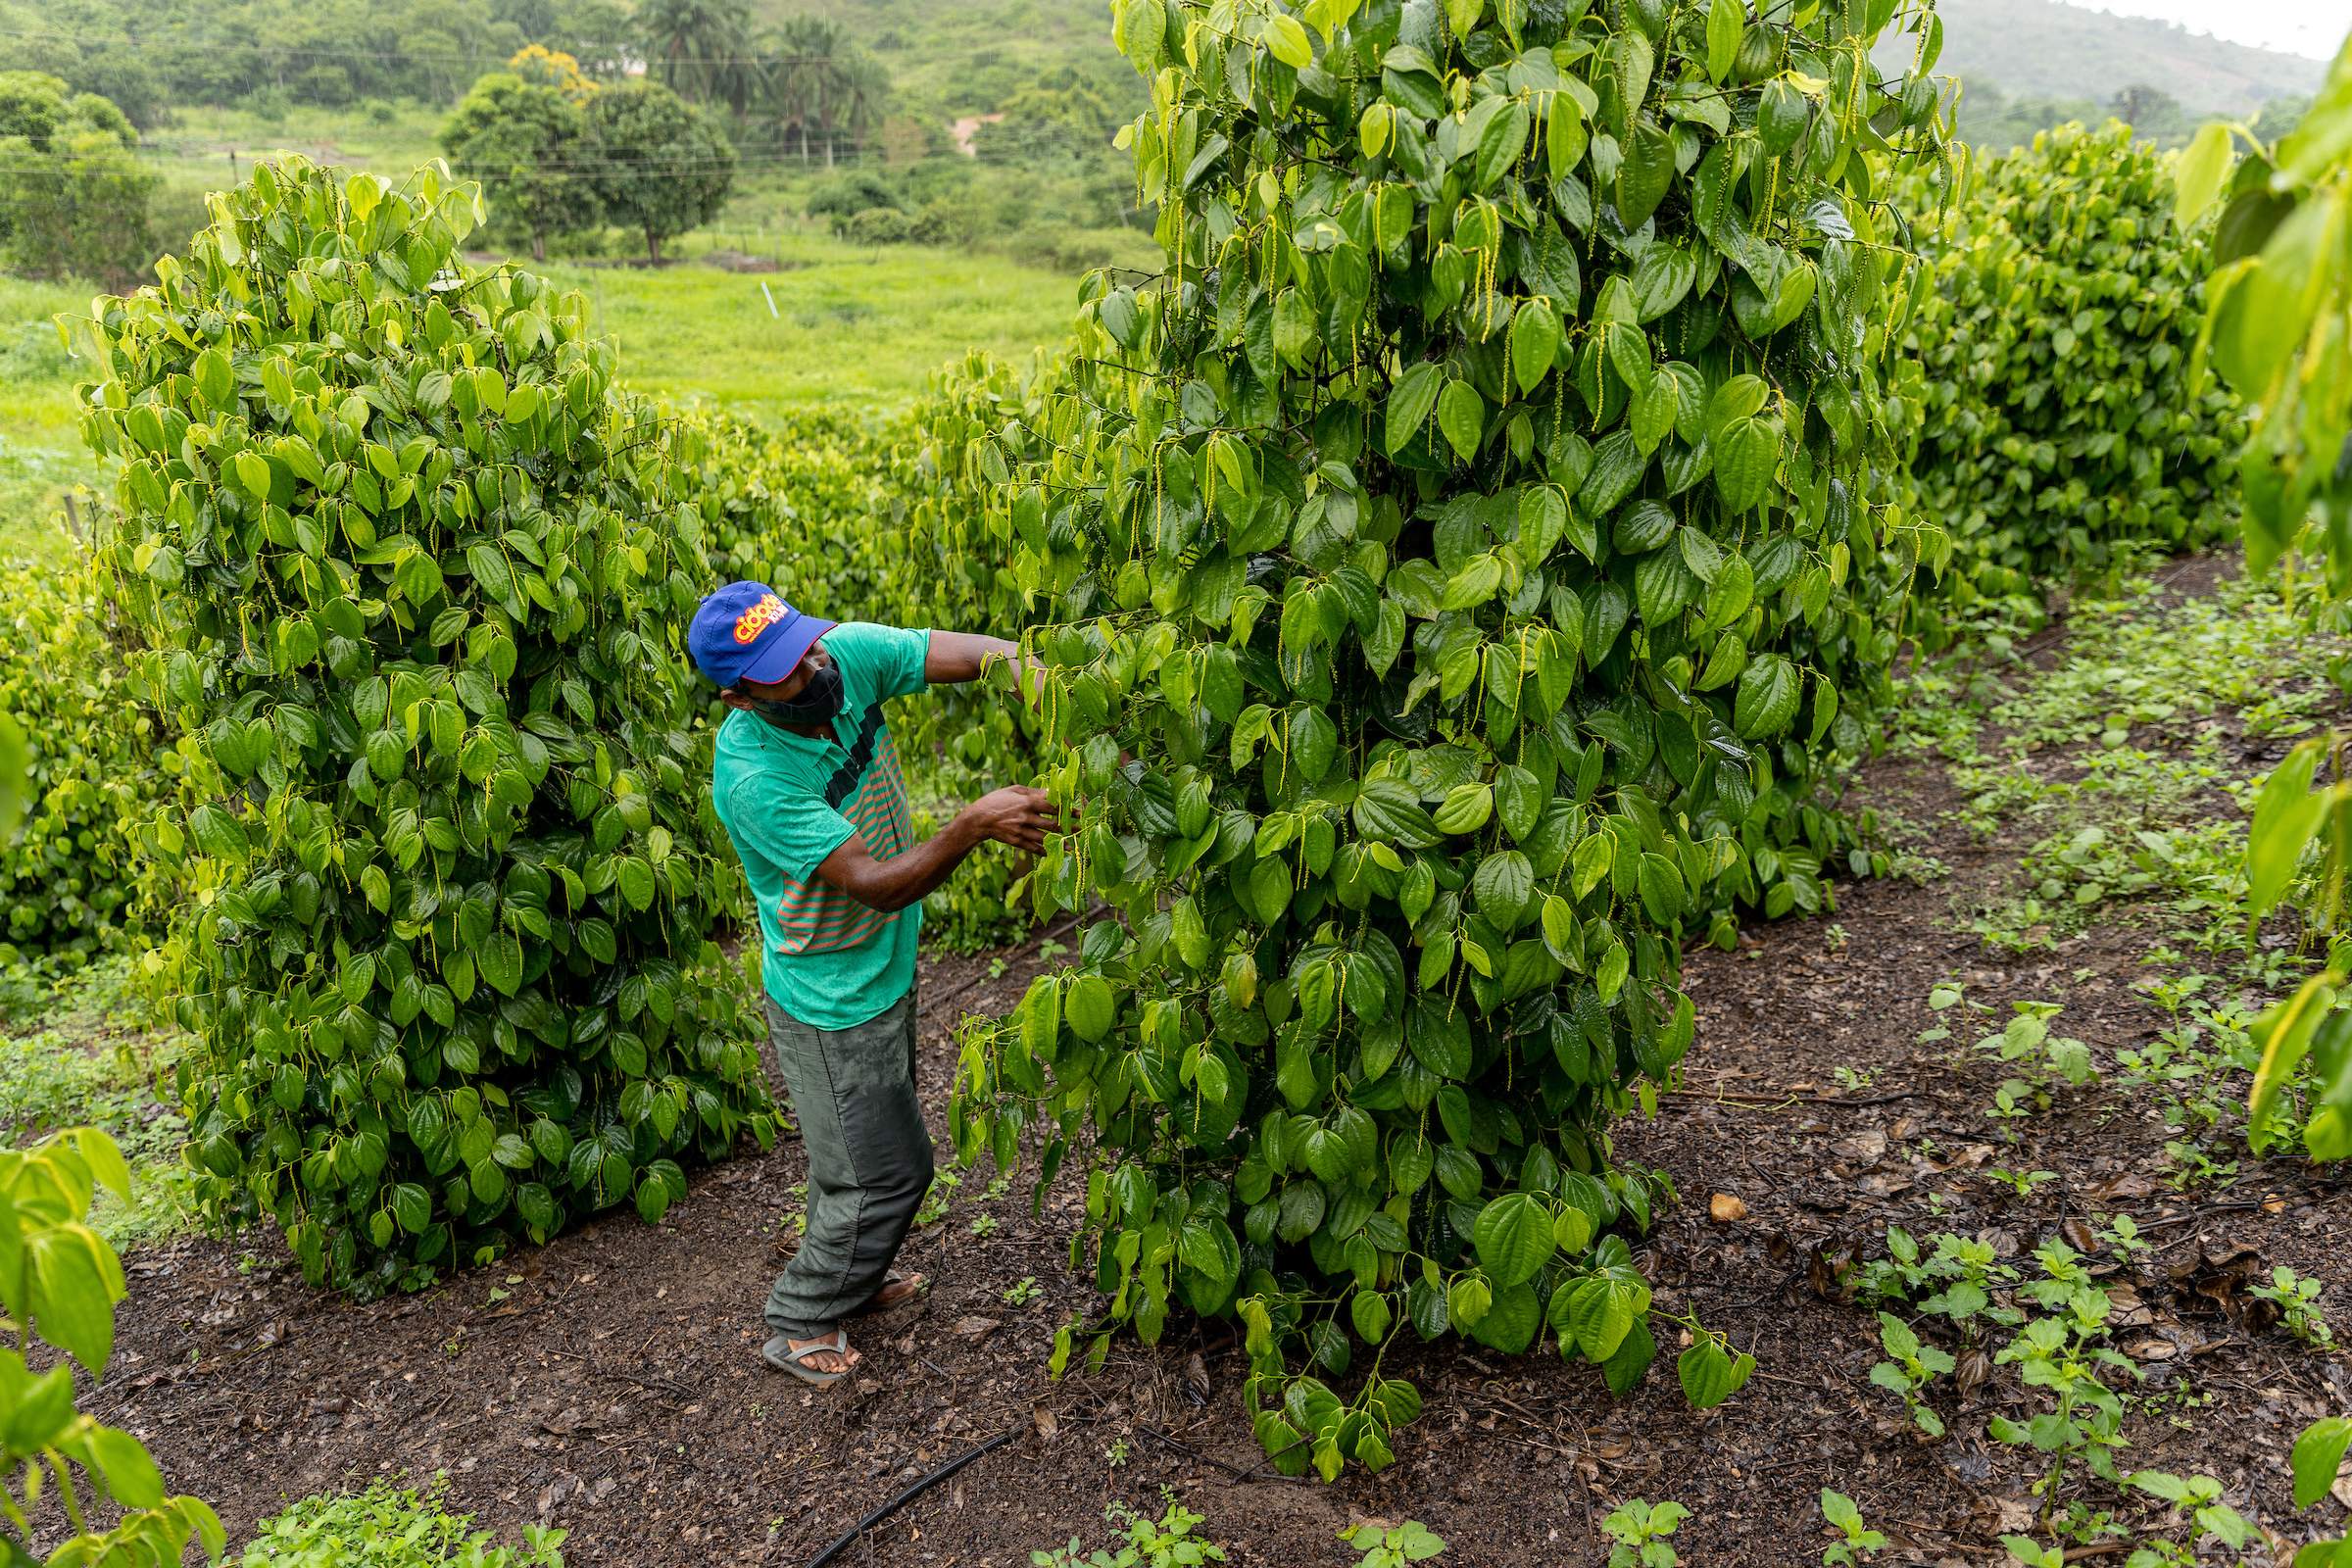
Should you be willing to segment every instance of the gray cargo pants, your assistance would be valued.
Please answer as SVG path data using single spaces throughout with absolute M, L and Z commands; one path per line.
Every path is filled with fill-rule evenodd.
M 789 1016 L 772 1000 L 763 998 L 774 1050 L 808 1155 L 806 1232 L 799 1250 L 769 1292 L 763 1315 L 771 1331 L 799 1340 L 819 1337 L 865 1304 L 881 1287 L 933 1178 L 934 1152 L 913 1084 L 917 1007 L 912 989 L 906 998 L 865 1023 L 842 1030 L 818 1030 Z

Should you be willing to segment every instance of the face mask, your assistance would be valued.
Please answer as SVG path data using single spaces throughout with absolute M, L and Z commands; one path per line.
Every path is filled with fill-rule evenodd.
M 844 700 L 844 686 L 839 668 L 830 662 L 814 668 L 798 699 L 788 700 L 750 700 L 751 710 L 771 725 L 784 728 L 828 722 L 841 712 Z

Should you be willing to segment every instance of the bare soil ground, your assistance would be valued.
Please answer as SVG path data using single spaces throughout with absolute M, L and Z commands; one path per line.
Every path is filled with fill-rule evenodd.
M 1599 1564 L 1608 1554 L 1595 1521 L 1625 1497 L 1676 1498 L 1693 1511 L 1675 1543 L 1692 1565 L 1814 1564 L 1826 1541 L 1815 1500 L 1824 1485 L 1848 1493 L 1895 1544 L 1881 1562 L 1999 1563 L 1998 1535 L 2030 1523 L 2035 1455 L 1986 1441 L 1985 1416 L 2029 1408 L 2006 1367 L 1957 1396 L 1948 1378 L 1933 1394 L 1952 1435 L 1926 1443 L 1867 1373 L 1880 1354 L 1873 1314 L 1840 1298 L 1836 1261 L 1884 1254 L 1886 1225 L 1985 1235 L 2021 1257 L 2053 1234 L 2088 1250 L 2090 1215 L 2130 1213 L 2153 1247 L 2133 1263 L 2098 1258 L 2125 1321 L 2116 1339 L 2141 1366 L 2125 1463 L 2220 1477 L 2230 1501 L 2289 1543 L 2343 1520 L 2339 1506 L 2291 1511 L 2284 1454 L 2306 1422 L 2352 1408 L 2352 1358 L 2302 1348 L 2241 1288 L 2280 1262 L 2342 1289 L 2352 1196 L 2343 1174 L 2243 1155 L 2235 1182 L 2184 1196 L 2169 1187 L 2164 1129 L 2142 1099 L 2097 1085 L 2020 1124 L 2015 1148 L 1985 1114 L 1998 1074 L 1952 1042 L 1922 1046 L 1931 987 L 1955 976 L 1984 998 L 2064 1001 L 2066 1027 L 2106 1062 L 2162 1021 L 2135 990 L 2147 938 L 2120 920 L 2016 960 L 1983 947 L 1952 916 L 2009 875 L 2022 844 L 1979 841 L 1944 817 L 1952 796 L 1938 766 L 1916 759 L 1870 768 L 1859 795 L 1925 826 L 1947 879 L 1845 886 L 1835 918 L 1755 926 L 1733 952 L 1691 956 L 1699 1041 L 1655 1119 L 1623 1124 L 1619 1156 L 1668 1173 L 1682 1196 L 1635 1249 L 1666 1310 L 1690 1310 L 1758 1357 L 1755 1380 L 1718 1411 L 1689 1410 L 1670 1366 L 1674 1346 L 1629 1397 L 1542 1349 L 1514 1360 L 1447 1342 L 1403 1356 L 1428 1404 L 1387 1473 L 1323 1484 L 1273 1477 L 1250 1436 L 1240 1391 L 1246 1363 L 1220 1325 L 1174 1329 L 1156 1349 L 1122 1341 L 1099 1374 L 1047 1378 L 1050 1334 L 1090 1297 L 1068 1269 L 1069 1189 L 1033 1215 L 1023 1187 L 987 1201 L 974 1175 L 908 1253 L 937 1283 L 928 1300 L 867 1325 L 863 1375 L 816 1395 L 760 1364 L 759 1303 L 787 1247 L 803 1165 L 796 1144 L 695 1174 L 691 1198 L 653 1228 L 624 1213 L 416 1298 L 357 1304 L 305 1288 L 272 1238 L 185 1241 L 133 1254 L 117 1359 L 91 1409 L 148 1441 L 172 1485 L 211 1498 L 236 1534 L 302 1494 L 446 1471 L 452 1504 L 504 1534 L 534 1520 L 567 1527 L 566 1560 L 586 1568 L 801 1563 L 911 1479 L 999 1433 L 1015 1435 L 869 1532 L 839 1563 L 1011 1568 L 1077 1534 L 1099 1544 L 1106 1499 L 1153 1507 L 1169 1486 L 1240 1564 L 1349 1564 L 1336 1532 L 1355 1517 L 1418 1518 L 1449 1542 L 1449 1565 Z M 1035 962 L 1017 956 L 996 979 L 975 959 L 932 963 L 921 1089 L 944 1124 L 954 1013 L 1010 1004 Z M 1992 1167 L 2057 1173 L 2026 1198 L 1985 1174 Z

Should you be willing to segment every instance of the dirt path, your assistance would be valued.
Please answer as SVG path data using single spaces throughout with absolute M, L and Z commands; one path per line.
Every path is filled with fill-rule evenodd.
M 2116 1339 L 2141 1367 L 2125 1464 L 2216 1475 L 2235 1505 L 2296 1542 L 2342 1510 L 2292 1515 L 2283 1455 L 2304 1423 L 2352 1408 L 2352 1361 L 2296 1346 L 2243 1293 L 2276 1262 L 2340 1284 L 2352 1195 L 2342 1176 L 2243 1156 L 2236 1180 L 2184 1197 L 2169 1188 L 2165 1130 L 2141 1096 L 2096 1085 L 2019 1124 L 2014 1148 L 1985 1113 L 2000 1074 L 1949 1042 L 1922 1046 L 1931 988 L 1955 977 L 1985 1002 L 2048 998 L 2101 1062 L 2151 1038 L 2163 1017 L 2137 991 L 2147 936 L 2110 920 L 2049 951 L 2003 958 L 1953 919 L 2011 878 L 2022 842 L 1967 833 L 1938 766 L 1913 759 L 1868 769 L 1861 795 L 1932 829 L 1921 848 L 1948 876 L 1843 887 L 1835 917 L 1755 926 L 1736 950 L 1691 958 L 1700 1041 L 1655 1121 L 1623 1123 L 1619 1157 L 1668 1173 L 1682 1195 L 1637 1250 L 1666 1311 L 1690 1311 L 1758 1357 L 1755 1381 L 1717 1412 L 1690 1412 L 1670 1368 L 1674 1346 L 1628 1398 L 1543 1350 L 1510 1360 L 1449 1343 L 1390 1359 L 1428 1398 L 1390 1471 L 1325 1486 L 1267 1474 L 1242 1410 L 1243 1358 L 1218 1333 L 1115 1348 L 1102 1372 L 1050 1382 L 1043 1366 L 1053 1329 L 1088 1298 L 1066 1268 L 1070 1191 L 1033 1218 L 1022 1190 L 989 1200 L 973 1176 L 910 1249 L 934 1295 L 867 1331 L 868 1372 L 848 1389 L 814 1396 L 760 1365 L 758 1310 L 803 1173 L 797 1145 L 696 1175 L 691 1198 L 655 1228 L 620 1215 L 415 1298 L 357 1305 L 306 1290 L 272 1242 L 184 1242 L 135 1255 L 116 1364 L 93 1408 L 150 1442 L 171 1483 L 213 1499 L 235 1534 L 301 1494 L 447 1471 L 452 1505 L 502 1531 L 535 1520 L 568 1527 L 567 1560 L 584 1568 L 800 1563 L 907 1481 L 999 1432 L 1017 1435 L 883 1523 L 837 1562 L 1015 1568 L 1077 1534 L 1099 1544 L 1106 1499 L 1153 1507 L 1169 1486 L 1240 1564 L 1350 1564 L 1335 1533 L 1357 1515 L 1420 1519 L 1450 1543 L 1446 1565 L 1599 1564 L 1598 1517 L 1627 1496 L 1678 1499 L 1693 1511 L 1675 1543 L 1693 1565 L 1816 1563 L 1825 1541 L 1815 1500 L 1825 1484 L 1848 1493 L 1896 1545 L 1881 1561 L 2001 1562 L 1998 1534 L 2029 1525 L 2034 1454 L 1985 1441 L 1985 1416 L 2028 1409 L 2007 1370 L 1933 1392 L 1951 1436 L 1927 1444 L 1868 1374 L 1881 1355 L 1874 1314 L 1841 1297 L 1837 1260 L 1885 1255 L 1885 1226 L 1982 1235 L 2020 1259 L 2052 1236 L 2089 1244 L 2091 1215 L 2130 1213 L 2151 1247 L 2132 1262 L 2095 1254 L 2124 1321 Z M 993 981 L 967 962 L 931 969 L 930 995 L 982 979 L 931 1017 L 920 1087 L 941 1107 L 953 1060 L 948 1012 L 1010 1003 L 1028 976 L 1018 963 Z M 2053 1172 L 2022 1197 L 1989 1171 Z M 1709 1195 L 1738 1199 L 1744 1218 L 1711 1219 Z

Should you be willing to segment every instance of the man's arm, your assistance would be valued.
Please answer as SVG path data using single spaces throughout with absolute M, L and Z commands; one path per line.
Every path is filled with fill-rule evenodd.
M 1045 675 L 1044 667 L 1023 658 L 1016 644 L 1001 638 L 979 634 L 934 630 L 929 633 L 924 672 L 926 681 L 933 684 L 962 684 L 980 678 L 993 662 L 1011 663 L 1029 696 L 1034 698 L 1041 693 Z
M 965 807 L 942 831 L 890 860 L 875 860 L 859 836 L 854 834 L 817 866 L 818 879 L 872 908 L 890 913 L 911 906 L 940 886 L 980 844 L 994 840 L 1033 854 L 1042 851 L 1046 834 L 1059 830 L 1055 808 L 1045 791 L 1014 785 L 989 794 Z

